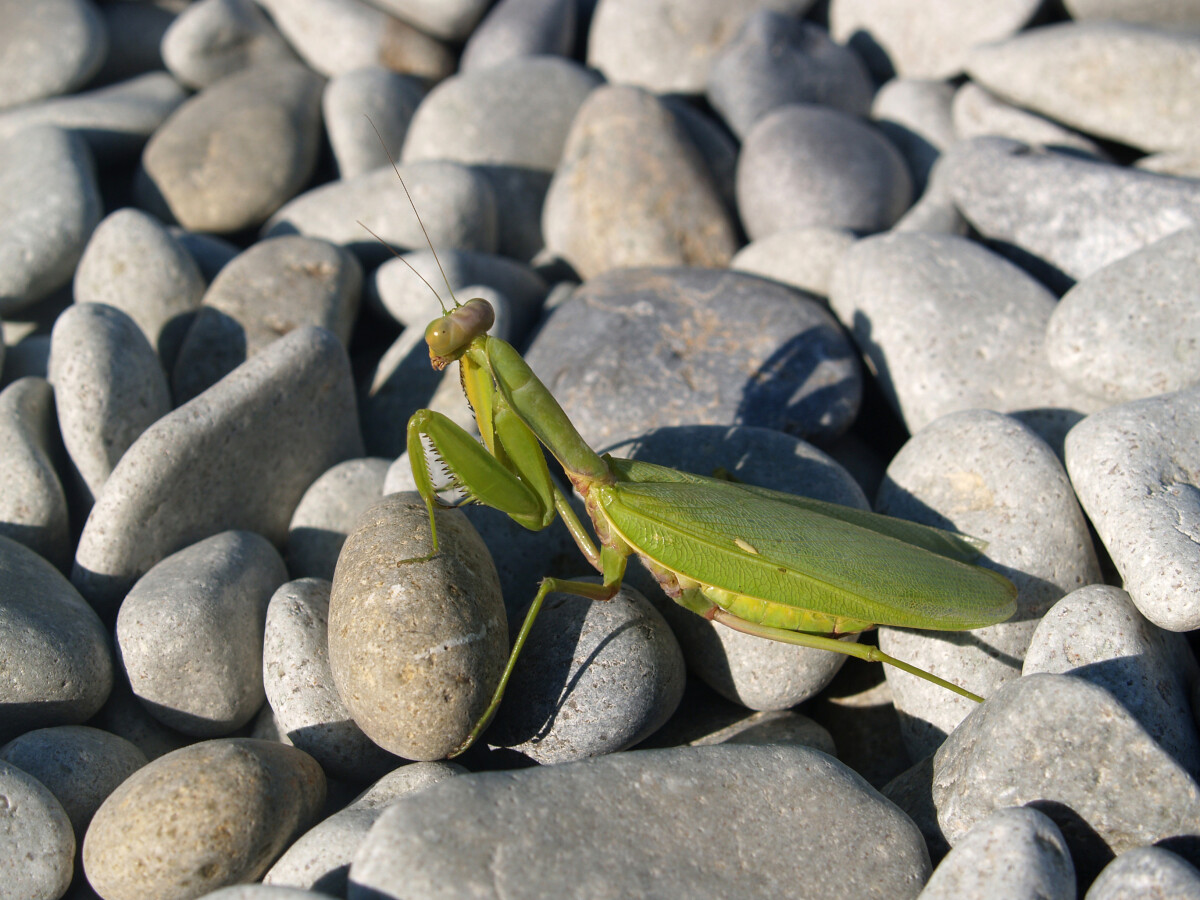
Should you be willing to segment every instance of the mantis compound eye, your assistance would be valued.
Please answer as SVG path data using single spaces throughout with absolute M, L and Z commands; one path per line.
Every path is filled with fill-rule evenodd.
M 466 349 L 472 340 L 487 333 L 494 323 L 495 315 L 491 304 L 481 298 L 474 298 L 445 315 L 431 322 L 424 334 L 435 367 L 442 368 L 448 362 L 458 358 Z

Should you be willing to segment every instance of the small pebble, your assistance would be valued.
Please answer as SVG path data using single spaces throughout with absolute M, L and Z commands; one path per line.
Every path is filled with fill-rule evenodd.
M 108 51 L 108 37 L 104 21 L 95 5 L 89 0 L 46 0 L 35 4 L 8 3 L 0 16 L 0 33 L 4 34 L 0 68 L 0 108 L 12 107 L 51 96 L 73 92 L 87 82 L 103 63 Z
M 360 514 L 381 499 L 389 461 L 381 458 L 361 458 L 343 461 L 325 472 L 310 485 L 297 505 L 288 526 L 287 555 L 288 568 L 293 579 L 310 577 L 331 580 L 340 550 Z
M 357 725 L 378 745 L 407 759 L 430 760 L 442 758 L 459 746 L 484 711 L 503 670 L 508 650 L 508 632 L 498 578 L 485 546 L 460 512 L 437 510 L 439 552 L 430 559 L 418 559 L 432 552 L 428 516 L 423 502 L 414 494 L 392 494 L 364 513 L 343 548 L 333 582 L 328 623 L 329 658 L 337 690 Z
M 1157 846 L 1145 846 L 1129 850 L 1119 855 L 1101 871 L 1085 895 L 1085 900 L 1134 900 L 1141 897 L 1160 897 L 1178 900 L 1197 900 L 1200 896 L 1200 872 L 1171 851 Z
M 735 254 L 729 268 L 777 281 L 818 297 L 828 297 L 833 274 L 840 258 L 858 239 L 847 229 L 817 226 L 777 232 L 748 244 Z
M 1067 436 L 1065 458 L 1074 489 L 1139 611 L 1154 624 L 1171 631 L 1190 631 L 1200 627 L 1200 505 L 1196 435 L 1200 429 L 1200 386 L 1108 408 L 1081 421 Z
M 9 900 L 56 900 L 64 895 L 72 881 L 76 843 L 69 818 L 58 800 L 40 781 L 16 766 L 0 759 L 0 795 L 4 800 L 4 819 L 0 834 L 0 895 Z
M 577 19 L 581 16 L 574 0 L 500 0 L 491 9 L 471 34 L 464 47 L 460 62 L 460 71 L 467 72 L 496 66 L 514 58 L 537 56 L 569 56 L 575 43 Z
M 199 0 L 181 11 L 162 38 L 162 57 L 167 69 L 182 83 L 191 89 L 202 89 L 225 77 L 257 65 L 290 62 L 296 58 L 285 39 L 252 0 Z
M 200 541 L 163 559 L 138 580 L 121 604 L 116 621 L 116 645 L 134 693 L 153 716 L 167 726 L 188 735 L 204 738 L 227 735 L 251 720 L 263 703 L 263 635 L 268 603 L 275 589 L 287 580 L 286 569 L 277 551 L 261 536 L 245 531 L 228 531 Z
M 106 900 L 142 900 L 147 897 L 198 897 L 220 887 L 258 879 L 296 836 L 311 825 L 326 796 L 325 778 L 316 762 L 304 752 L 276 743 L 243 737 L 201 742 L 165 755 L 138 770 L 111 794 L 94 816 L 83 844 L 83 864 L 89 883 Z
M 1096 142 L 1055 122 L 1005 102 L 973 82 L 965 82 L 954 94 L 952 110 L 954 130 L 960 140 L 989 135 L 998 136 L 1057 151 L 1105 160 L 1106 154 Z
M 413 114 L 425 95 L 425 88 L 419 78 L 398 74 L 380 66 L 371 66 L 336 75 L 328 81 L 322 99 L 324 121 L 340 177 L 350 178 L 384 166 L 399 158 Z

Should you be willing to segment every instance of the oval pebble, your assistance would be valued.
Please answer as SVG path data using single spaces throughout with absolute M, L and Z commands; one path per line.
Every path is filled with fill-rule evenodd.
M 1189 900 L 1200 898 L 1200 872 L 1171 851 L 1157 846 L 1147 846 L 1129 850 L 1119 855 L 1103 869 L 1087 891 L 1085 900 L 1129 900 L 1137 897 L 1158 896 Z
M 342 810 L 325 819 L 303 835 L 287 850 L 263 877 L 263 885 L 290 885 L 337 897 L 345 896 L 348 886 L 348 872 L 355 853 L 372 826 L 394 800 L 426 788 L 453 776 L 467 773 L 461 765 L 447 762 L 419 762 L 402 766 L 383 776 Z
M 124 207 L 101 220 L 89 240 L 74 276 L 73 292 L 76 303 L 104 304 L 121 310 L 137 323 L 150 343 L 159 353 L 165 366 L 173 365 L 192 315 L 203 299 L 206 283 L 197 264 L 180 239 L 170 233 L 160 220 L 140 210 Z
M 34 776 L 54 794 L 68 815 L 78 843 L 82 841 L 92 817 L 103 801 L 124 780 L 148 761 L 144 753 L 128 740 L 97 728 L 77 725 L 65 725 L 29 731 L 0 747 L 0 758 Z
M 39 780 L 15 766 L 0 759 L 0 795 L 3 799 L 4 819 L 0 834 L 0 877 L 4 885 L 0 892 L 7 900 L 56 900 L 65 894 L 72 880 L 76 843 L 69 818 L 58 800 Z
M 113 665 L 108 633 L 94 611 L 56 569 L 33 551 L 0 535 L 0 667 L 6 674 L 0 695 L 6 713 L 0 721 L 0 740 L 6 741 L 32 729 L 48 726 L 83 723 L 99 710 L 113 686 Z
M 1198 673 L 1184 636 L 1162 630 L 1145 619 L 1133 605 L 1127 593 L 1119 588 L 1099 584 L 1084 586 L 1060 599 L 1044 616 L 1032 636 L 1021 674 L 1044 672 L 1073 675 L 1107 689 L 1140 723 L 1193 776 L 1200 776 L 1200 741 L 1190 707 L 1191 682 Z
M 546 55 L 568 57 L 575 43 L 577 19 L 582 16 L 573 0 L 500 0 L 487 13 L 465 43 L 460 61 L 460 71 L 465 72 L 493 67 L 515 58 Z
M 161 47 L 163 63 L 180 82 L 192 89 L 204 88 L 223 78 L 256 65 L 293 61 L 296 57 L 284 38 L 252 0 L 201 0 L 183 9 L 175 18 L 163 37 Z
M 499 582 L 487 550 L 463 515 L 445 509 L 437 512 L 439 552 L 430 559 L 419 559 L 432 551 L 427 510 L 417 494 L 391 494 L 363 513 L 343 548 L 333 582 L 328 625 L 329 657 L 336 689 L 359 727 L 378 745 L 407 759 L 430 760 L 446 756 L 463 741 L 486 707 L 504 666 L 508 648 L 508 632 Z
M 122 602 L 116 621 L 116 643 L 133 691 L 153 716 L 169 727 L 198 738 L 226 735 L 250 721 L 264 701 L 262 669 L 263 631 L 268 603 L 275 589 L 288 579 L 284 563 L 275 549 L 261 536 L 245 531 L 227 531 L 206 539 L 164 558 L 139 579 Z
M 0 75 L 0 108 L 16 106 L 50 96 L 70 93 L 86 83 L 104 62 L 109 46 L 105 24 L 96 5 L 88 0 L 48 0 L 33 5 L 13 4 L 4 9 L 0 30 L 5 34 Z
M 1200 627 L 1200 505 L 1196 435 L 1200 429 L 1200 387 L 1193 388 L 1112 407 L 1088 417 L 1068 433 L 1065 449 L 1066 466 L 1079 499 L 1122 578 L 1122 582 L 1140 612 L 1157 625 L 1172 631 L 1189 631 Z
M 828 297 L 833 273 L 842 254 L 852 246 L 858 238 L 848 229 L 822 227 L 810 227 L 792 230 L 780 231 L 745 245 L 732 259 L 729 267 L 788 285 L 818 297 Z
M 173 391 L 176 404 L 184 404 L 279 338 L 307 324 L 324 328 L 348 345 L 359 307 L 362 285 L 362 269 L 356 258 L 343 248 L 316 239 L 299 236 L 287 236 L 259 241 L 227 264 L 212 282 L 186 333 L 174 366 Z
M 21 131 L 0 142 L 0 315 L 7 317 L 69 282 L 89 237 L 102 216 L 102 205 L 92 157 L 84 141 L 73 133 L 47 124 Z
M 289 523 L 286 555 L 289 571 L 293 579 L 310 577 L 332 580 L 338 556 L 346 537 L 353 528 L 358 516 L 382 497 L 384 481 L 390 462 L 381 458 L 359 458 L 345 461 L 334 466 L 314 481 L 305 492 L 297 506 Z
M 136 322 L 119 309 L 101 304 L 76 302 L 57 318 L 52 332 L 48 376 L 54 388 L 59 426 L 67 453 L 84 486 L 85 504 L 88 509 L 122 455 L 144 430 L 172 409 L 171 395 L 157 354 Z
M 938 866 L 920 894 L 920 900 L 953 900 L 966 897 L 998 897 L 1046 900 L 1074 900 L 1076 893 L 1074 866 L 1061 832 L 1051 819 L 1033 807 L 1010 807 L 1000 809 L 973 827 Z
M 418 78 L 398 74 L 380 66 L 369 66 L 334 76 L 327 83 L 322 100 L 324 121 L 340 177 L 350 178 L 390 164 L 390 160 L 399 158 L 413 114 L 425 95 L 425 87 Z
M 278 727 L 289 743 L 312 755 L 330 775 L 364 782 L 399 764 L 398 761 L 373 743 L 354 722 L 337 692 L 330 667 L 327 636 L 330 582 L 322 579 L 306 578 L 284 583 L 272 596 L 267 608 L 263 652 L 263 683 Z
M 298 62 L 265 64 L 234 74 L 203 90 L 180 106 L 147 143 L 135 187 L 140 206 L 164 219 L 172 219 L 190 230 L 224 233 L 260 225 L 309 181 L 316 163 L 320 140 L 320 98 L 323 80 Z
M 898 220 L 913 201 L 912 180 L 903 156 L 878 130 L 854 116 L 826 107 L 798 103 L 780 107 L 760 118 L 745 137 L 737 167 L 737 200 L 742 222 L 750 239 L 759 239 L 778 231 L 813 226 L 838 227 L 868 233 L 885 230 Z
M 960 532 L 987 542 L 978 562 L 1007 576 L 1018 589 L 1016 613 L 1007 621 L 964 634 L 910 629 L 879 628 L 879 647 L 890 654 L 988 698 L 1005 683 L 1016 677 L 1039 620 L 1065 593 L 1102 579 L 1086 522 L 1058 457 L 1032 430 L 1012 418 L 983 410 L 969 410 L 942 417 L 912 437 L 892 460 L 874 506 L 878 512 Z M 906 742 L 913 760 L 929 754 L 977 704 L 912 675 L 885 667 Z
M 83 843 L 83 866 L 90 884 L 106 900 L 141 900 L 146 897 L 199 897 L 214 889 L 259 878 L 294 837 L 311 824 L 325 799 L 325 779 L 316 761 L 299 750 L 277 743 L 246 738 L 231 738 L 201 742 L 165 755 L 138 770 L 112 793 L 96 813 Z
M 395 802 L 380 818 L 356 854 L 350 873 L 350 898 L 454 897 L 468 895 L 526 898 L 605 893 L 613 896 L 760 897 L 786 896 L 802 883 L 830 898 L 856 898 L 866 891 L 890 897 L 914 897 L 929 873 L 929 860 L 922 838 L 912 823 L 853 772 L 827 755 L 804 746 L 725 745 L 640 751 L 554 766 L 460 776 Z M 739 863 L 731 866 L 725 853 L 696 853 L 696 848 L 717 835 L 737 835 Z
M 168 554 L 209 536 L 233 528 L 254 531 L 282 546 L 293 509 L 311 482 L 337 462 L 363 455 L 348 359 L 342 345 L 329 331 L 304 327 L 284 336 L 197 398 L 157 421 L 130 447 L 110 477 L 84 525 L 73 566 L 73 582 L 109 619 L 135 580 Z
M 54 391 L 45 379 L 26 375 L 0 391 L 0 534 L 22 543 L 64 571 L 70 556 L 70 541 L 67 500 L 52 458 L 59 440 L 55 418 Z
M 693 268 L 619 269 L 590 280 L 550 314 L 526 353 L 529 365 L 554 394 L 588 444 L 598 449 L 657 427 L 687 424 L 738 424 L 768 427 L 811 438 L 832 438 L 846 429 L 857 412 L 862 384 L 855 351 L 831 315 L 817 301 L 784 286 L 741 273 Z

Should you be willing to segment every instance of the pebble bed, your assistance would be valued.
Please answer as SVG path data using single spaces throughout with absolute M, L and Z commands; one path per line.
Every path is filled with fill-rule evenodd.
M 1200 674 L 1189 635 L 1200 628 L 1200 7 L 1185 0 L 755 0 L 39 0 L 0 8 L 0 900 L 511 898 L 1200 898 Z M 988 698 L 982 706 L 899 671 L 721 629 L 669 602 L 637 564 L 610 604 L 551 594 L 493 725 L 464 757 L 444 762 L 483 711 L 540 577 L 585 577 L 589 568 L 561 524 L 536 533 L 483 506 L 437 511 L 438 555 L 405 450 L 408 417 L 426 407 L 474 428 L 455 370 L 432 370 L 422 334 L 438 303 L 384 241 L 439 290 L 444 282 L 387 156 L 394 156 L 457 297 L 485 296 L 498 312 L 494 332 L 518 346 L 593 448 L 957 530 L 987 542 L 982 560 L 1019 589 L 1012 619 L 962 634 L 883 627 L 860 638 Z

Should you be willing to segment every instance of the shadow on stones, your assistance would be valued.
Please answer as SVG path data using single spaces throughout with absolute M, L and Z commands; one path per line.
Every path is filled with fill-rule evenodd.
M 1083 817 L 1072 808 L 1059 801 L 1046 799 L 1029 802 L 1025 805 L 1046 815 L 1058 826 L 1063 835 L 1076 870 L 1078 887 L 1081 893 L 1089 886 L 1103 868 L 1116 857 L 1114 851 Z
M 197 312 L 180 348 L 173 372 L 172 385 L 173 400 L 178 407 L 206 390 L 246 361 L 248 353 L 247 338 L 244 326 L 234 318 L 212 307 L 202 307 Z

